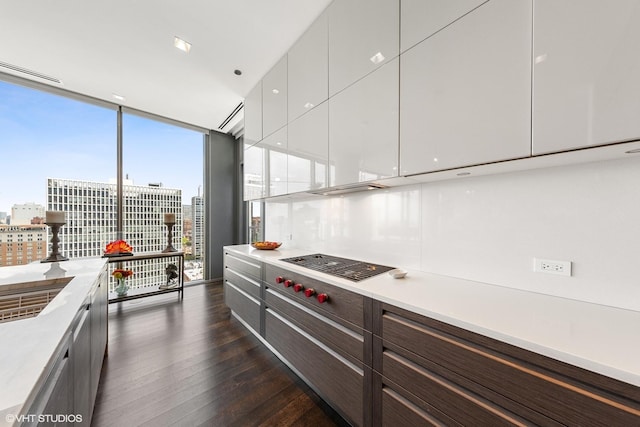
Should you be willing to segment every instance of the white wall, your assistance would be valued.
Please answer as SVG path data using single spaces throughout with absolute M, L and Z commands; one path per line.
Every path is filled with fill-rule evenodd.
M 352 257 L 364 260 L 592 302 L 640 311 L 640 157 L 627 159 L 422 184 L 335 197 L 320 197 L 308 200 L 267 203 L 265 215 L 266 239 L 282 241 L 288 247 Z M 566 277 L 533 272 L 533 257 L 573 261 L 573 277 Z

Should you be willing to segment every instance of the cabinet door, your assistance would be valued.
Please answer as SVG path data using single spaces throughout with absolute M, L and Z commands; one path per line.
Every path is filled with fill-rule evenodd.
M 91 387 L 92 383 L 91 378 L 92 373 L 91 368 L 91 356 L 92 328 L 90 314 L 91 306 L 88 306 L 86 310 L 82 313 L 81 318 L 74 331 L 72 348 L 73 386 L 73 413 L 81 415 L 84 422 L 89 422 L 92 411 L 92 403 L 93 393 L 91 393 Z
M 536 0 L 534 20 L 533 153 L 538 154 L 639 138 L 640 134 L 640 57 L 638 53 L 638 42 L 640 38 L 640 0 L 592 1 L 567 0 Z
M 107 277 L 105 271 L 99 280 L 91 295 L 90 299 L 91 303 L 90 308 L 90 338 L 91 343 L 90 362 L 90 371 L 85 375 L 90 375 L 90 410 L 89 414 L 93 414 L 93 408 L 95 403 L 107 341 L 107 324 L 108 320 L 107 318 L 108 306 Z
M 244 140 L 247 145 L 252 145 L 262 140 L 262 82 L 259 82 L 249 93 L 246 97 L 244 103 Z
M 288 125 L 288 192 L 290 193 L 327 187 L 328 141 L 328 102 L 324 102 Z
M 397 56 L 399 52 L 399 0 L 336 0 L 328 7 L 329 27 L 329 96 L 333 95 Z
M 288 56 L 288 121 L 290 122 L 324 101 L 328 99 L 328 43 L 327 12 L 321 15 L 289 51 Z
M 244 200 L 253 200 L 265 197 L 265 186 L 264 149 L 257 144 L 255 145 L 251 145 L 245 144 L 243 163 L 244 183 Z
M 435 33 L 470 11 L 487 1 L 488 0 L 401 0 L 401 53 Z
M 257 145 L 263 148 L 266 162 L 266 177 L 265 181 L 267 185 L 266 197 L 272 196 L 283 195 L 287 193 L 287 128 L 286 126 L 271 135 L 265 138 Z
M 483 5 L 403 54 L 401 58 L 400 133 L 400 158 L 401 174 L 405 175 L 530 156 L 531 88 L 531 71 L 530 58 L 532 5 L 530 1 L 494 0 Z
M 284 126 L 287 122 L 287 54 L 264 76 L 262 83 L 263 131 L 263 138 L 265 138 Z
M 398 159 L 398 58 L 390 62 L 329 100 L 329 138 L 330 186 L 349 184 L 396 176 Z

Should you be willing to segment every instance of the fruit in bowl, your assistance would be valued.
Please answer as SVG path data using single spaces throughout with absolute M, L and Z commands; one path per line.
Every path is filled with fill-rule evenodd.
M 258 241 L 260 242 L 255 242 L 251 244 L 254 248 L 262 250 L 271 250 L 276 249 L 281 246 L 282 243 L 278 242 L 266 241 Z

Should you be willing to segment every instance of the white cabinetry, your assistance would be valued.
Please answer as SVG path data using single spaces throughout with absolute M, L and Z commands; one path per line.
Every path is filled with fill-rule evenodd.
M 291 49 L 288 54 L 288 121 L 290 122 L 324 101 L 328 99 L 328 43 L 327 12 L 320 16 Z
M 609 143 L 640 137 L 640 56 L 637 51 L 640 38 L 640 0 L 596 1 L 570 0 L 536 0 L 534 20 L 534 69 L 533 154 L 538 154 Z
M 262 139 L 262 82 L 260 81 L 249 93 L 246 97 L 244 103 L 244 142 L 251 146 Z
M 329 138 L 330 186 L 342 185 L 396 176 L 398 161 L 398 96 L 399 60 L 396 58 L 361 80 L 329 99 Z
M 328 7 L 329 27 L 329 95 L 332 96 L 349 85 L 398 55 L 399 51 L 399 0 L 336 0 Z
M 285 126 L 271 135 L 265 138 L 257 145 L 263 149 L 266 164 L 265 171 L 265 181 L 267 185 L 266 196 L 276 196 L 286 194 L 288 190 L 287 183 L 287 127 Z
M 288 192 L 291 193 L 327 187 L 328 141 L 328 102 L 324 102 L 288 125 Z
M 245 143 L 244 158 L 243 157 L 244 193 L 244 200 L 253 200 L 262 198 L 266 196 L 265 175 L 265 165 L 264 150 L 259 144 L 250 145 Z
M 263 137 L 264 138 L 286 125 L 287 121 L 287 54 L 265 75 L 262 81 Z
M 400 162 L 401 174 L 412 174 L 530 156 L 531 87 L 531 32 L 532 6 L 531 1 L 491 0 L 401 55 L 400 130 Z
M 401 0 L 401 53 L 435 33 L 470 11 L 487 1 L 488 0 Z

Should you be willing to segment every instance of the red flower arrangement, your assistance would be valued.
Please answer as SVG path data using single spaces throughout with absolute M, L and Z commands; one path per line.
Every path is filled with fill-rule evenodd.
M 125 279 L 130 276 L 133 275 L 133 271 L 131 270 L 119 269 L 115 269 L 111 274 L 119 281 Z
M 116 241 L 106 244 L 105 255 L 119 255 L 128 254 L 126 255 L 132 254 L 132 247 L 124 240 L 116 240 Z

